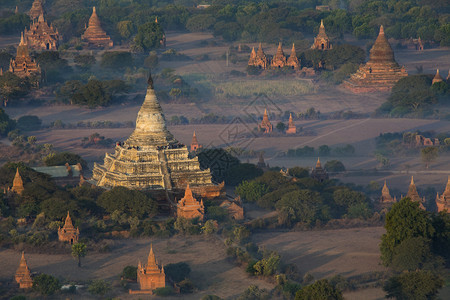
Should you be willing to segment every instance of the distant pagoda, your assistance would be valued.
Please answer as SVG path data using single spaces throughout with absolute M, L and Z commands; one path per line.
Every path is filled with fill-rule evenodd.
M 188 184 L 185 190 L 185 194 L 183 198 L 178 201 L 177 206 L 177 217 L 183 217 L 181 218 L 191 219 L 198 218 L 199 221 L 203 221 L 204 217 L 204 208 L 203 201 L 198 201 L 194 198 L 191 190 Z
M 450 177 L 449 175 L 448 180 L 445 189 L 442 195 L 437 194 L 436 200 L 436 204 L 438 212 L 447 211 L 447 213 L 450 213 Z
M 439 72 L 439 68 L 438 70 L 437 68 L 436 73 L 433 79 L 432 80 L 432 85 L 436 83 L 443 82 L 444 80 L 440 74 Z
M 332 44 L 331 46 L 330 40 L 328 36 L 325 31 L 325 26 L 324 28 L 323 20 L 321 20 L 321 25 L 320 23 L 319 31 L 318 35 L 314 38 L 314 42 L 312 46 L 311 47 L 312 49 L 323 50 L 327 50 L 332 49 Z
M 154 253 L 151 245 L 150 251 L 147 260 L 147 264 L 142 264 L 139 260 L 137 271 L 137 281 L 141 290 L 134 291 L 130 289 L 129 292 L 131 294 L 152 294 L 152 291 L 158 288 L 164 288 L 166 285 L 166 278 L 163 266 L 159 266 Z
M 390 192 L 386 182 L 386 179 L 384 182 L 384 185 L 382 189 L 382 193 L 380 199 L 380 203 L 383 204 L 391 204 L 396 202 L 396 198 L 395 197 L 393 198 L 390 194 Z
M 258 126 L 259 130 L 264 132 L 265 133 L 271 133 L 273 130 L 273 126 L 269 120 L 267 110 L 266 108 L 265 110 L 262 121 L 261 122 Z
M 32 20 L 39 18 L 40 15 L 44 15 L 45 11 L 44 12 L 43 6 L 41 0 L 34 0 L 34 3 L 33 1 L 32 6 L 28 14 Z
M 95 6 L 94 5 L 92 14 L 89 20 L 88 26 L 81 38 L 83 41 L 87 42 L 88 46 L 101 47 L 105 48 L 113 46 L 113 42 L 110 38 L 102 28 L 101 23 L 97 14 Z
M 78 243 L 79 235 L 79 229 L 74 227 L 68 210 L 64 226 L 61 228 L 60 226 L 58 229 L 58 237 L 59 241 L 68 242 L 71 244 Z
M 295 44 L 292 45 L 291 53 L 288 59 L 287 60 L 286 66 L 292 67 L 291 68 L 296 70 L 300 69 L 300 62 L 298 58 L 297 57 L 295 48 Z
M 404 68 L 399 66 L 394 57 L 394 53 L 385 35 L 383 27 L 381 25 L 379 34 L 370 52 L 369 61 L 365 64 L 360 66 L 356 73 L 352 74 L 350 78 L 343 83 L 343 86 L 355 93 L 361 93 L 381 91 L 390 91 L 397 81 L 409 75 Z
M 43 14 L 41 14 L 37 21 L 33 20 L 29 30 L 25 29 L 24 36 L 26 40 L 28 45 L 31 49 L 40 50 L 57 50 L 58 45 L 60 37 L 58 32 L 51 23 L 50 27 L 45 20 Z
M 167 129 L 164 115 L 156 97 L 151 76 L 149 76 L 147 92 L 136 121 L 136 128 L 129 138 L 124 142 L 117 142 L 114 154 L 106 154 L 103 165 L 94 164 L 93 173 L 93 179 L 98 186 L 107 187 L 124 186 L 128 188 L 160 190 L 184 189 L 189 182 L 193 191 L 203 197 L 218 197 L 224 185 L 213 185 L 210 170 L 201 170 L 197 156 L 192 159 L 188 157 L 189 152 L 186 146 L 179 143 Z
M 276 53 L 272 59 L 271 63 L 271 67 L 274 68 L 282 68 L 286 66 L 286 57 L 283 50 L 281 41 L 279 44 Z
M 292 114 L 291 112 L 288 123 L 288 129 L 286 131 L 287 134 L 296 134 L 296 127 L 293 121 Z
M 311 177 L 316 180 L 320 182 L 322 182 L 329 179 L 329 177 L 326 171 L 322 168 L 320 160 L 320 158 L 318 158 L 315 169 L 311 172 Z
M 257 52 L 256 53 L 254 48 L 253 47 L 249 60 L 248 65 L 250 66 L 257 67 L 261 69 L 266 69 L 268 65 L 269 61 L 262 48 L 262 44 L 260 42 L 259 45 Z
M 413 176 L 411 177 L 411 181 L 406 197 L 409 197 L 412 201 L 417 202 L 419 203 L 419 207 L 424 210 L 425 210 L 423 203 L 425 203 L 425 198 L 421 198 L 418 193 L 417 190 L 416 186 L 414 182 Z
M 33 75 L 39 76 L 41 74 L 41 70 L 39 66 L 35 61 L 29 54 L 28 46 L 26 42 L 22 32 L 20 43 L 17 49 L 17 53 L 15 58 L 10 60 L 9 71 L 20 77 L 27 77 Z
M 33 282 L 31 276 L 30 271 L 28 267 L 27 262 L 24 255 L 23 251 L 22 254 L 18 269 L 16 271 L 14 279 L 15 279 L 16 283 L 18 283 L 20 288 L 27 289 L 32 287 Z
M 17 167 L 16 172 L 13 182 L 13 185 L 11 190 L 16 193 L 20 195 L 22 194 L 24 190 L 23 181 L 19 172 L 18 168 Z

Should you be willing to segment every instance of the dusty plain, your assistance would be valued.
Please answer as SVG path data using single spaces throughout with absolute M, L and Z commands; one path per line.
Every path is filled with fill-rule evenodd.
M 220 147 L 233 146 L 264 152 L 266 162 L 273 166 L 291 167 L 296 165 L 313 167 L 317 158 L 292 158 L 282 155 L 287 149 L 306 146 L 316 147 L 326 144 L 332 147 L 350 144 L 357 148 L 354 157 L 328 157 L 321 160 L 340 159 L 349 170 L 348 174 L 338 176 L 339 180 L 365 185 L 372 180 L 380 182 L 387 178 L 393 188 L 405 194 L 410 175 L 414 175 L 418 187 L 434 187 L 439 191 L 443 190 L 450 167 L 450 161 L 447 156 L 442 156 L 426 170 L 418 157 L 392 158 L 390 173 L 371 173 L 361 177 L 361 171 L 374 169 L 377 165 L 373 152 L 375 148 L 375 139 L 380 133 L 419 130 L 423 131 L 450 132 L 450 121 L 415 119 L 378 119 L 370 116 L 389 96 L 385 93 L 374 93 L 363 95 L 356 95 L 338 87 L 319 82 L 314 78 L 276 78 L 281 86 L 296 80 L 302 84 L 312 87 L 310 91 L 297 95 L 284 94 L 261 101 L 256 95 L 244 98 L 238 97 L 224 97 L 208 94 L 191 103 L 161 103 L 167 119 L 181 115 L 190 118 L 212 113 L 233 117 L 233 122 L 225 124 L 199 124 L 168 126 L 170 130 L 181 143 L 189 144 L 194 130 L 201 144 Z M 111 253 L 90 253 L 83 261 L 83 267 L 79 270 L 70 255 L 29 253 L 27 257 L 29 265 L 33 272 L 43 272 L 55 275 L 70 281 L 85 282 L 90 279 L 103 278 L 113 283 L 114 289 L 108 296 L 118 296 L 124 299 L 136 299 L 140 297 L 129 296 L 118 284 L 120 271 L 127 265 L 136 265 L 139 259 L 145 260 L 151 242 L 160 261 L 165 264 L 187 261 L 192 269 L 191 279 L 199 290 L 183 299 L 198 299 L 207 294 L 215 294 L 232 300 L 252 284 L 269 289 L 273 288 L 273 283 L 247 276 L 244 270 L 226 259 L 224 242 L 216 238 L 188 237 L 178 236 L 170 239 L 128 239 L 111 241 Z M 323 278 L 335 275 L 354 276 L 385 269 L 380 265 L 378 245 L 384 229 L 379 227 L 319 231 L 258 233 L 253 236 L 253 241 L 260 245 L 277 251 L 282 255 L 283 263 L 295 263 L 302 274 L 309 272 L 316 278 Z M 222 57 L 230 45 L 219 42 L 217 46 L 202 46 L 201 41 L 216 41 L 210 33 L 175 33 L 167 33 L 167 48 L 173 48 L 195 59 L 181 62 L 160 62 L 160 68 L 171 68 L 184 77 L 190 85 L 211 90 L 225 82 L 257 81 L 264 86 L 265 78 L 229 78 L 230 70 L 245 71 L 246 63 L 244 59 L 236 64 L 227 65 Z M 232 138 L 232 132 L 248 132 L 257 126 L 257 121 L 242 124 L 237 122 L 250 114 L 261 115 L 265 107 L 276 114 L 286 111 L 303 112 L 312 107 L 323 114 L 350 111 L 366 116 L 358 119 L 346 120 L 316 120 L 296 121 L 297 126 L 311 133 L 305 136 L 276 136 L 241 139 Z M 80 121 L 134 121 L 141 103 L 128 103 L 94 110 L 64 105 L 7 107 L 6 112 L 14 119 L 24 115 L 35 115 L 40 117 L 45 125 L 57 120 L 74 124 Z M 125 140 L 133 128 L 78 129 L 44 129 L 27 133 L 36 136 L 39 143 L 52 143 L 57 150 L 76 152 L 83 156 L 92 167 L 93 162 L 101 162 L 105 152 L 113 152 L 112 148 L 97 149 L 81 147 L 81 139 L 97 132 L 116 141 Z M 412 74 L 417 72 L 416 67 L 423 66 L 424 73 L 434 73 L 436 68 L 447 71 L 450 67 L 450 52 L 448 48 L 420 51 L 396 50 L 396 60 Z M 19 251 L 0 249 L 0 281 L 5 285 L 12 278 L 20 257 Z M 379 287 L 345 293 L 346 299 L 382 299 L 385 295 Z M 15 45 L 19 40 L 1 37 L 0 46 Z M 264 50 L 269 54 L 275 53 L 276 45 L 267 45 Z M 87 299 L 92 296 L 82 289 L 79 299 Z M 199 61 L 194 58 L 206 54 L 211 60 Z M 240 57 L 247 57 L 249 53 L 241 53 Z M 249 158 L 249 162 L 255 162 L 256 158 Z M 275 124 L 280 120 L 271 120 Z M 257 44 L 247 44 L 251 47 Z

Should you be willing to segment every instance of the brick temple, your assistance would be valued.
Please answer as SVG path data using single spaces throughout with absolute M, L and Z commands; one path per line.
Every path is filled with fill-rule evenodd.
M 27 265 L 27 262 L 24 255 L 23 251 L 22 254 L 18 269 L 16 271 L 14 279 L 15 279 L 16 283 L 18 283 L 20 288 L 25 289 L 32 288 L 33 282 L 32 280 L 30 271 Z
M 321 25 L 320 23 L 319 31 L 318 35 L 314 38 L 314 42 L 312 46 L 311 45 L 311 49 L 324 50 L 328 50 L 332 49 L 332 45 L 328 36 L 326 33 L 325 28 L 323 22 L 323 20 L 321 20 Z
M 396 198 L 391 196 L 390 193 L 390 192 L 385 179 L 380 199 L 380 203 L 386 205 L 386 204 L 389 205 L 397 202 Z
M 292 116 L 292 114 L 291 112 L 288 123 L 288 127 L 286 131 L 286 134 L 295 134 L 297 133 L 295 124 L 294 124 Z
M 29 54 L 28 46 L 25 41 L 23 33 L 21 35 L 21 40 L 19 45 L 17 49 L 17 53 L 15 58 L 10 60 L 9 71 L 14 74 L 20 77 L 26 77 L 34 75 L 40 76 L 41 70 L 39 66 L 35 61 Z
M 300 62 L 296 54 L 295 45 L 292 46 L 291 53 L 289 57 L 285 55 L 282 47 L 282 43 L 280 42 L 277 49 L 276 53 L 271 59 L 267 57 L 262 48 L 261 42 L 256 53 L 254 47 L 252 49 L 248 63 L 248 66 L 256 67 L 262 69 L 272 68 L 273 69 L 288 67 L 296 70 L 300 69 Z
M 61 227 L 58 228 L 58 237 L 59 241 L 68 242 L 71 244 L 78 243 L 79 235 L 79 229 L 74 227 L 70 216 L 69 212 L 68 210 L 64 225 L 61 229 Z
M 30 48 L 36 50 L 57 50 L 59 43 L 60 37 L 57 29 L 55 29 L 51 23 L 50 27 L 45 20 L 43 15 L 41 14 L 36 22 L 34 19 L 30 26 L 29 30 L 25 29 L 24 36 L 29 47 Z
M 421 198 L 418 193 L 417 190 L 416 186 L 414 182 L 413 176 L 411 177 L 411 181 L 406 197 L 409 197 L 412 201 L 417 202 L 418 202 L 421 209 L 425 210 L 423 203 L 425 203 L 425 198 Z
M 350 78 L 343 83 L 343 86 L 355 93 L 362 93 L 382 91 L 390 91 L 397 81 L 409 75 L 404 68 L 399 66 L 394 57 L 394 53 L 385 35 L 383 27 L 381 25 L 379 34 L 373 46 L 370 51 L 369 61 L 367 63 L 360 66 L 356 73 L 352 74 Z
M 96 12 L 96 9 L 94 5 L 93 11 L 91 16 L 87 27 L 84 33 L 81 37 L 82 41 L 86 42 L 89 46 L 96 47 L 100 47 L 104 48 L 113 47 L 113 42 L 111 39 L 102 28 L 100 20 Z
M 103 165 L 95 163 L 93 170 L 93 179 L 98 186 L 105 187 L 123 186 L 128 188 L 158 190 L 184 190 L 188 183 L 193 192 L 204 197 L 210 198 L 219 196 L 225 184 L 216 185 L 212 183 L 212 178 L 209 169 L 201 170 L 199 162 L 197 157 L 189 158 L 189 151 L 186 146 L 178 142 L 167 129 L 164 115 L 153 88 L 153 81 L 150 75 L 146 96 L 137 117 L 135 130 L 126 141 L 116 143 L 115 154 L 106 154 Z
M 162 288 L 166 286 L 164 267 L 158 265 L 157 261 L 153 252 L 152 244 L 151 246 L 146 265 L 142 264 L 139 260 L 137 272 L 137 281 L 141 289 L 137 291 L 129 290 L 129 294 L 152 294 L 154 290 L 158 288 Z
M 435 199 L 438 212 L 440 212 L 445 211 L 450 212 L 450 176 L 449 176 L 445 189 L 442 195 L 437 194 L 436 201 Z
M 203 221 L 204 217 L 204 208 L 203 201 L 197 201 L 193 196 L 192 191 L 187 184 L 184 197 L 178 201 L 177 206 L 177 217 L 180 217 L 188 219 L 193 219 L 198 218 L 199 221 Z
M 273 126 L 269 120 L 267 110 L 266 108 L 265 110 L 262 121 L 261 122 L 258 126 L 258 129 L 263 132 L 266 133 L 271 133 L 273 130 Z

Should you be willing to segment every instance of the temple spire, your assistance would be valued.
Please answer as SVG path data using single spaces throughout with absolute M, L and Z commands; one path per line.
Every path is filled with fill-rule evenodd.
M 321 168 L 320 156 L 319 158 L 318 156 L 318 159 L 316 163 L 316 169 L 319 168 Z

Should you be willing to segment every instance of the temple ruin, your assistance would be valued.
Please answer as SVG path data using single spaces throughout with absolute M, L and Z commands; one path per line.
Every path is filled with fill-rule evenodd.
M 321 20 L 321 25 L 320 23 L 319 31 L 318 35 L 314 38 L 314 42 L 312 46 L 311 45 L 311 49 L 324 50 L 328 50 L 332 49 L 332 44 L 331 46 L 330 40 L 328 36 L 325 31 L 325 26 L 324 28 L 323 20 Z
M 95 6 L 94 5 L 92 14 L 89 20 L 88 26 L 84 33 L 81 37 L 82 40 L 88 44 L 88 46 L 107 48 L 109 47 L 113 47 L 113 42 L 111 39 L 101 27 L 101 23 L 97 14 Z
M 60 37 L 57 29 L 55 29 L 51 23 L 50 27 L 45 20 L 43 13 L 38 17 L 37 22 L 35 19 L 31 24 L 29 30 L 25 29 L 24 36 L 28 46 L 32 49 L 37 50 L 57 50 L 59 43 Z

